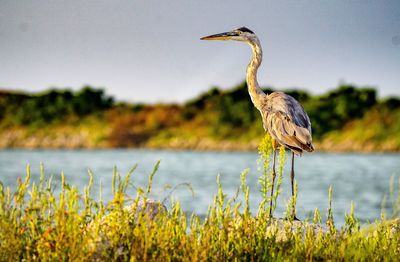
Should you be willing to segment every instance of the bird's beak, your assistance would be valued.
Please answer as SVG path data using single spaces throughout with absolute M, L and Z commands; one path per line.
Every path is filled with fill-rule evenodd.
M 199 39 L 204 40 L 228 40 L 232 38 L 234 36 L 238 36 L 238 33 L 234 32 L 225 32 L 223 33 L 222 33 L 206 36 Z

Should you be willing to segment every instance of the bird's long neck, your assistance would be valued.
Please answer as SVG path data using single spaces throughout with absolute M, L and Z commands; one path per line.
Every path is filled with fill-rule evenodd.
M 262 61 L 262 49 L 260 43 L 258 39 L 255 39 L 248 43 L 252 49 L 252 59 L 248 65 L 246 79 L 249 93 L 252 101 L 254 105 L 257 109 L 261 111 L 262 103 L 266 96 L 266 95 L 258 85 L 257 76 L 257 71 Z

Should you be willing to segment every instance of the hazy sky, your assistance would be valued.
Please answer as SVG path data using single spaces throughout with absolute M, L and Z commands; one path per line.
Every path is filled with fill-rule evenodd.
M 155 102 L 183 101 L 193 97 L 215 85 L 225 89 L 245 79 L 245 69 L 250 58 L 250 48 L 243 43 L 235 42 L 200 41 L 199 38 L 205 35 L 222 32 L 245 25 L 256 32 L 262 42 L 264 53 L 264 62 L 259 71 L 259 81 L 262 86 L 273 86 L 278 88 L 303 87 L 317 94 L 336 86 L 341 81 L 363 85 L 378 86 L 380 95 L 400 94 L 400 1 L 357 0 L 304 0 L 264 1 L 170 0 L 115 1 L 106 0 L 84 1 L 0 0 L 0 88 L 37 91 L 53 87 L 70 87 L 76 89 L 86 84 L 106 88 L 108 92 L 121 100 Z

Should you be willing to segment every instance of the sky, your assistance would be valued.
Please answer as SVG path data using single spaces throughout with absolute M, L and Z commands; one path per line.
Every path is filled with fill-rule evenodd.
M 225 41 L 199 41 L 200 37 L 245 26 L 254 31 L 259 37 L 263 47 L 264 59 L 258 74 L 260 86 L 272 86 L 278 89 L 303 88 L 315 94 L 320 94 L 343 83 L 377 87 L 380 96 L 400 95 L 400 1 L 356 0 L 306 0 L 256 1 L 176 0 L 172 1 L 158 0 L 85 0 L 52 1 L 36 0 L 0 0 L 0 89 L 23 90 L 33 92 L 40 91 L 53 87 L 78 89 L 84 85 L 104 88 L 118 100 L 133 102 L 182 102 L 192 98 L 214 86 L 229 88 L 245 80 L 245 71 L 251 55 L 250 49 L 245 43 Z

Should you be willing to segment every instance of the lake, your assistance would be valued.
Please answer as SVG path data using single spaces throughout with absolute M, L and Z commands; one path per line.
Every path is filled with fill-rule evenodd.
M 250 201 L 251 209 L 254 215 L 261 200 L 257 182 L 260 175 L 257 162 L 258 156 L 256 152 L 206 152 L 130 149 L 123 150 L 0 150 L 0 179 L 6 187 L 16 188 L 17 177 L 24 177 L 27 163 L 31 166 L 33 180 L 38 180 L 40 162 L 44 163 L 46 176 L 53 175 L 53 182 L 60 187 L 60 173 L 64 172 L 67 182 L 83 191 L 83 186 L 88 183 L 89 178 L 87 170 L 90 169 L 94 175 L 94 183 L 92 193 L 93 198 L 98 199 L 100 180 L 103 185 L 103 200 L 111 200 L 111 184 L 114 165 L 124 177 L 133 166 L 137 163 L 138 167 L 132 176 L 134 186 L 146 186 L 148 177 L 157 161 L 161 159 L 161 165 L 154 178 L 153 197 L 162 200 L 171 192 L 167 185 L 174 186 L 184 183 L 191 183 L 195 196 L 183 185 L 172 192 L 171 197 L 180 201 L 183 210 L 204 216 L 217 191 L 216 178 L 219 173 L 224 192 L 230 197 L 234 196 L 240 184 L 240 173 L 247 168 L 250 169 L 247 181 L 251 188 Z M 372 221 L 380 217 L 381 205 L 384 195 L 389 193 L 390 177 L 394 175 L 397 186 L 400 172 L 400 154 L 312 153 L 295 159 L 295 168 L 298 187 L 297 215 L 301 220 L 311 216 L 317 207 L 325 217 L 328 206 L 328 190 L 331 185 L 333 189 L 333 209 L 336 225 L 343 225 L 345 214 L 349 212 L 352 200 L 355 205 L 355 215 L 363 222 Z M 278 205 L 275 216 L 281 217 L 286 209 L 286 204 L 290 197 L 290 162 L 287 158 L 282 186 L 282 193 L 278 199 Z M 135 196 L 135 191 L 132 187 L 127 193 L 131 196 Z

